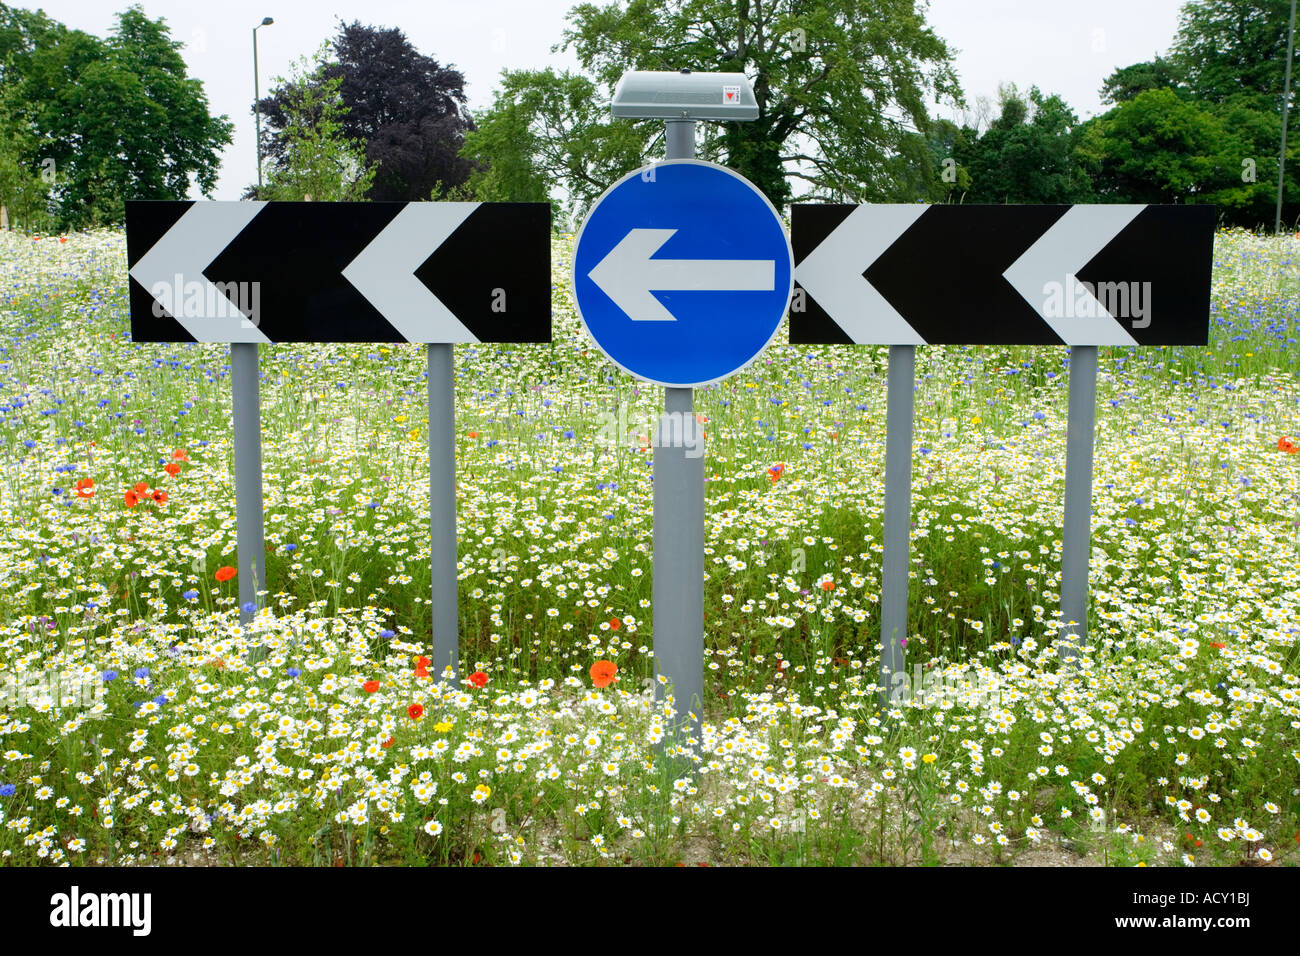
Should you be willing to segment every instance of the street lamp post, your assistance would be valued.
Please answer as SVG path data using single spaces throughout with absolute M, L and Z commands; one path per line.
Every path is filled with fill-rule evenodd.
M 1288 116 L 1290 101 L 1291 70 L 1294 40 L 1296 13 L 1296 0 L 1292 0 L 1291 4 L 1283 105 L 1281 144 L 1279 166 L 1279 176 L 1275 223 L 1275 234 L 1280 232 L 1283 195 L 1283 179 L 1285 160 Z
M 230 347 L 237 529 L 238 588 L 242 624 L 250 623 L 256 611 L 257 591 L 266 585 L 261 445 L 259 358 L 257 342 L 235 342 Z M 266 17 L 253 31 L 253 39 L 258 176 L 257 200 L 262 201 L 262 168 L 260 142 L 260 113 L 257 56 L 257 29 L 273 23 L 272 17 Z M 266 654 L 264 649 L 258 647 L 249 659 L 259 659 Z
M 257 158 L 258 200 L 263 198 L 261 194 L 263 186 L 261 146 L 260 139 L 260 98 L 257 56 L 257 30 L 263 26 L 272 25 L 275 21 L 270 17 L 265 17 L 261 23 L 253 28 L 253 48 L 255 99 L 254 107 L 256 131 L 256 150 Z

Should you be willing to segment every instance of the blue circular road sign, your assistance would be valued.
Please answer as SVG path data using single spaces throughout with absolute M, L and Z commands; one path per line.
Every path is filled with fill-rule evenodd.
M 594 204 L 579 231 L 575 244 L 573 284 L 579 317 L 598 347 L 619 367 L 644 380 L 671 387 L 692 387 L 722 380 L 745 367 L 770 344 L 787 310 L 792 291 L 793 259 L 789 241 L 775 208 L 753 184 L 727 167 L 695 160 L 669 160 L 632 172 L 610 187 Z

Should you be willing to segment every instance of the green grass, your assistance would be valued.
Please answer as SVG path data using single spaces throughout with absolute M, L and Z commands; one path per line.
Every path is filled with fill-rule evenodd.
M 656 756 L 673 720 L 654 695 L 651 451 L 637 438 L 663 398 L 607 364 L 580 330 L 563 276 L 569 239 L 556 239 L 555 343 L 548 345 L 456 348 L 461 674 L 446 684 L 414 673 L 430 642 L 425 356 L 419 346 L 274 346 L 261 349 L 267 576 L 254 625 L 238 625 L 237 582 L 213 579 L 236 560 L 227 348 L 130 343 L 121 234 L 77 234 L 64 243 L 3 235 L 0 283 L 0 684 L 49 673 L 104 689 L 100 713 L 34 696 L 4 710 L 0 848 L 7 862 L 149 862 L 157 854 L 286 865 L 374 864 L 1007 864 L 1075 851 L 1118 866 L 1296 859 L 1300 456 L 1279 450 L 1280 437 L 1300 438 L 1296 242 L 1232 232 L 1217 237 L 1210 347 L 1100 350 L 1088 656 L 1077 670 L 1056 665 L 1067 368 L 1065 348 L 918 348 L 907 657 L 924 675 L 945 675 L 948 691 L 881 711 L 873 679 L 877 674 L 887 348 L 772 346 L 751 368 L 695 397 L 707 431 L 704 739 Z M 139 481 L 168 492 L 167 504 L 126 506 L 123 494 Z M 601 658 L 618 665 L 618 683 L 595 689 L 588 669 Z M 633 438 L 609 440 L 621 404 Z

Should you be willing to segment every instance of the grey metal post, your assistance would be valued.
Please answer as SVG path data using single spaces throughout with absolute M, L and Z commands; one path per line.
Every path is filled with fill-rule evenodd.
M 254 616 L 242 608 L 251 603 L 256 604 L 256 591 L 266 586 L 261 447 L 260 390 L 257 343 L 232 343 L 230 347 L 234 446 L 237 537 L 237 574 L 241 620 L 246 625 Z
M 688 457 L 689 447 L 703 447 L 688 440 L 696 431 L 692 388 L 665 388 L 665 411 L 655 443 L 653 493 L 653 633 L 657 674 L 670 680 L 675 704 L 674 729 L 698 738 L 703 701 L 703 634 L 704 456 Z M 669 119 L 666 123 L 666 159 L 693 159 L 695 155 L 695 121 Z M 681 447 L 664 447 L 665 433 L 674 433 L 682 437 Z M 663 686 L 656 682 L 656 695 L 662 700 Z M 679 419 L 680 430 L 668 425 Z M 697 719 L 691 722 L 686 714 L 694 713 Z
M 1292 60 L 1294 48 L 1294 37 L 1296 17 L 1296 0 L 1292 0 L 1291 4 L 1283 105 L 1278 188 L 1275 222 L 1275 233 L 1280 232 L 1283 195 L 1283 183 L 1290 98 Z
M 1087 607 L 1090 554 L 1090 531 L 1098 353 L 1098 346 L 1072 346 L 1070 354 L 1065 490 L 1060 600 L 1064 629 L 1058 652 L 1061 659 L 1072 660 L 1078 656 L 1078 646 L 1087 641 Z M 1071 621 L 1078 623 L 1072 630 L 1068 625 Z
M 880 681 L 880 700 L 883 708 L 890 702 L 891 676 L 895 673 L 906 673 L 906 655 L 902 641 L 906 638 L 909 594 L 910 532 L 910 497 L 914 407 L 915 347 L 910 345 L 892 345 L 889 351 L 883 545 Z
M 428 343 L 428 385 L 430 502 L 433 671 L 439 677 L 449 665 L 459 674 L 458 639 L 458 553 L 456 527 L 456 502 L 453 345 Z

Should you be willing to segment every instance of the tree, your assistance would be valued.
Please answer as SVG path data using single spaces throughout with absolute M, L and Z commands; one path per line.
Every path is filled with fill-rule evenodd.
M 370 200 L 410 201 L 428 199 L 433 192 L 459 186 L 467 180 L 474 167 L 459 155 L 467 132 L 474 128 L 465 112 L 464 78 L 460 72 L 418 52 L 399 29 L 382 29 L 354 23 L 341 27 L 331 46 L 334 59 L 321 62 L 306 82 L 313 87 L 335 82 L 344 112 L 340 114 L 341 136 L 363 145 L 366 164 L 375 170 L 367 195 Z M 283 85 L 262 101 L 264 155 L 278 167 L 287 145 L 283 135 L 287 122 L 288 90 Z
M 1182 7 L 1179 29 L 1173 45 L 1172 58 L 1185 75 L 1188 88 L 1199 99 L 1218 103 L 1240 93 L 1257 93 L 1277 98 L 1279 108 L 1283 91 L 1290 16 L 1290 0 L 1191 0 Z
M 608 99 L 602 99 L 596 83 L 584 76 L 551 70 L 504 72 L 493 106 L 466 137 L 463 155 L 477 166 L 468 183 L 479 201 L 544 201 L 551 197 L 552 184 L 561 183 L 567 187 L 570 213 L 592 201 L 622 174 L 640 165 L 646 150 L 648 127 L 623 121 L 608 122 Z
M 318 52 L 315 70 L 309 71 L 308 60 L 302 58 L 294 75 L 290 79 L 277 78 L 282 96 L 282 121 L 279 162 L 271 168 L 263 198 L 274 200 L 356 201 L 364 198 L 374 177 L 374 168 L 367 168 L 362 144 L 346 136 L 343 131 L 347 111 L 340 94 L 341 77 L 314 82 L 325 57 L 325 47 Z
M 1058 95 L 1045 96 L 1034 86 L 1025 99 L 1012 85 L 999 90 L 1000 114 L 981 137 L 968 128 L 964 137 L 953 146 L 957 164 L 969 174 L 970 184 L 963 197 L 963 202 L 1056 204 L 1087 202 L 1093 199 L 1092 183 L 1076 154 L 1083 135 L 1077 116 Z
M 803 181 L 808 196 L 854 202 L 892 196 L 896 169 L 885 175 L 891 158 L 926 169 L 924 144 L 908 140 L 931 124 L 924 105 L 929 95 L 961 101 L 948 46 L 928 28 L 912 0 L 632 0 L 603 6 L 583 2 L 570 11 L 562 47 L 576 51 L 584 75 L 558 74 L 548 71 L 508 74 L 500 96 L 481 124 L 491 124 L 499 112 L 513 111 L 516 125 L 525 116 L 530 102 L 557 108 L 581 90 L 591 90 L 586 108 L 558 123 L 553 108 L 536 114 L 529 127 L 533 169 L 563 186 L 578 207 L 586 204 L 617 177 L 657 154 L 662 122 L 610 120 L 606 105 L 619 78 L 627 70 L 691 70 L 744 73 L 752 81 L 759 108 L 757 121 L 701 125 L 700 155 L 724 162 L 750 179 L 779 207 L 793 198 L 791 179 Z
M 70 30 L 42 15 L 0 6 L 0 52 L 4 101 L 18 130 L 19 166 L 53 176 L 52 196 L 61 228 L 121 223 L 126 199 L 185 199 L 193 185 L 210 195 L 219 169 L 219 149 L 230 142 L 231 126 L 225 117 L 211 117 L 200 81 L 187 77 L 185 64 L 163 20 L 150 20 L 137 5 L 118 15 L 114 33 L 104 42 L 80 31 Z
M 1115 70 L 1104 82 L 1100 92 L 1101 103 L 1116 104 L 1130 100 L 1142 92 L 1155 89 L 1169 89 L 1180 93 L 1185 92 L 1185 73 L 1180 63 L 1157 55 L 1154 60 L 1135 64 Z
M 1195 201 L 1214 189 L 1216 173 L 1215 154 L 1224 131 L 1214 116 L 1196 102 L 1184 99 L 1167 89 L 1149 90 L 1121 104 L 1090 125 L 1084 150 L 1096 170 L 1098 194 L 1106 201 L 1132 203 L 1178 203 Z
M 1227 223 L 1253 227 L 1271 222 L 1276 194 L 1278 148 L 1290 12 L 1290 0 L 1189 0 L 1182 8 L 1179 29 L 1169 56 L 1115 70 L 1102 87 L 1103 99 L 1117 108 L 1087 124 L 1083 154 L 1092 165 L 1099 193 L 1111 201 L 1214 202 Z M 1300 173 L 1289 153 L 1284 188 L 1284 218 L 1292 222 L 1300 213 Z

